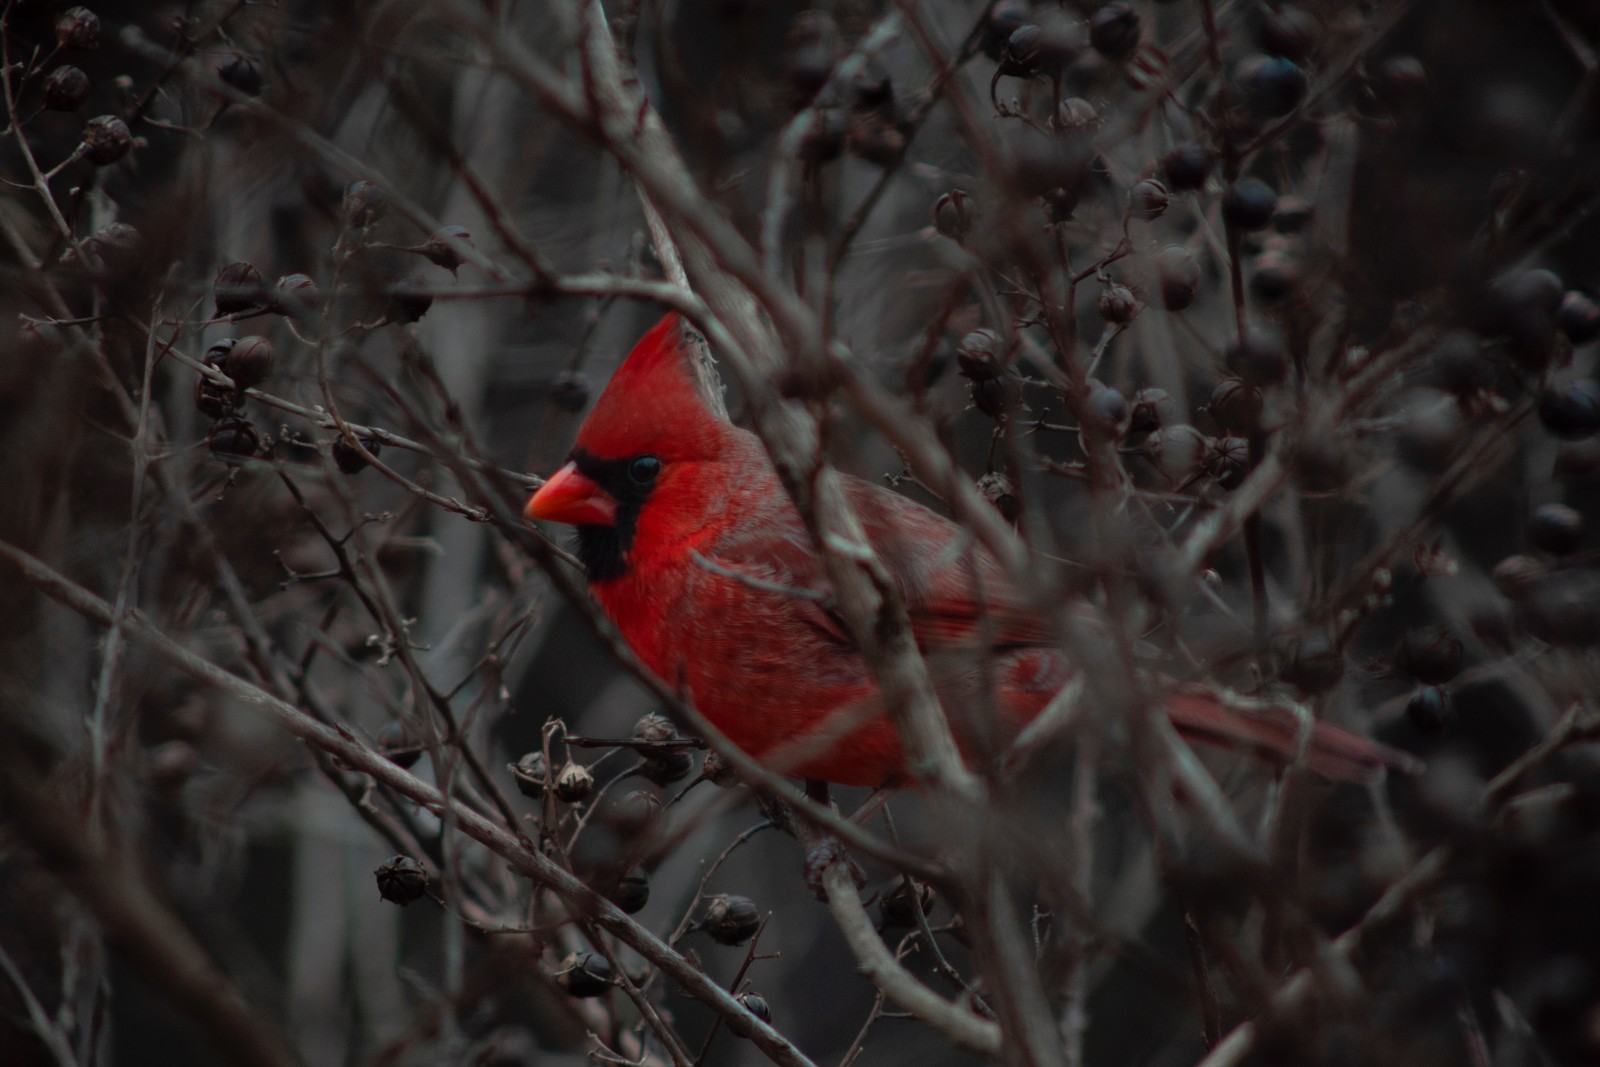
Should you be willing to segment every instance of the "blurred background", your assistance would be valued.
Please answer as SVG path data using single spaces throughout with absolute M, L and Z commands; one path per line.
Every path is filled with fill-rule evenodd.
M 1421 775 L 1334 785 L 1212 750 L 1203 758 L 1270 859 L 1270 879 L 1237 869 L 1170 797 L 1151 799 L 1117 734 L 1062 738 L 1030 763 L 996 814 L 1066 1063 L 1189 1064 L 1245 1018 L 1261 1023 L 1250 1063 L 1571 1064 L 1600 1061 L 1600 778 L 1596 765 L 1600 388 L 1593 379 L 1600 315 L 1600 9 L 1583 1 L 829 3 L 632 0 L 604 11 L 709 203 L 732 219 L 873 381 L 902 396 L 1058 574 L 1063 592 L 1095 604 L 1123 589 L 1173 675 L 1299 703 L 1425 761 Z M 718 983 L 763 997 L 775 1026 L 818 1065 L 972 1061 L 917 1019 L 878 1016 L 872 987 L 803 877 L 804 850 L 746 790 L 702 782 L 704 752 L 665 772 L 629 749 L 567 747 L 564 736 L 625 740 L 656 706 L 562 599 L 463 463 L 509 500 L 558 467 L 595 395 L 660 308 L 612 295 L 562 295 L 540 277 L 662 277 L 634 182 L 589 132 L 540 106 L 473 31 L 487 24 L 542 63 L 578 76 L 578 4 L 496 2 L 8 3 L 0 27 L 7 81 L 0 317 L 13 330 L 0 361 L 0 538 L 207 659 L 386 752 L 536 840 L 597 886 L 646 856 L 640 923 L 664 937 L 705 917 L 708 894 L 745 896 L 766 921 L 755 944 L 690 928 L 678 942 Z M 9 563 L 0 568 L 0 1062 L 102 1064 L 244 1062 L 165 981 L 161 954 L 116 925 L 118 902 L 150 899 L 306 1064 L 671 1062 L 619 990 L 573 987 L 588 944 L 557 902 L 423 809 L 153 655 L 147 642 L 53 602 Z M 993 995 L 950 901 L 929 898 L 937 960 L 906 910 L 900 874 L 867 862 L 869 908 L 916 975 L 965 1004 Z M 1284 482 L 1195 583 L 1177 583 L 1162 561 L 1287 432 L 1299 441 Z M 610 943 L 702 1063 L 766 1059 L 695 1000 Z M 836 465 L 938 506 L 889 444 L 842 403 L 827 439 Z M 1078 429 L 1104 417 L 1127 488 L 1107 540 Z M 890 802 L 904 846 L 928 854 L 948 843 L 914 793 Z M 1063 353 L 1028 294 L 1042 276 L 1060 284 L 1076 350 Z M 399 853 L 427 869 L 430 890 L 402 908 L 374 876 Z M 1353 954 L 1329 946 L 1399 883 L 1402 900 Z M 1065 397 L 1046 370 L 1074 359 L 1097 384 Z M 1272 997 L 1307 965 L 1319 992 L 1287 1010 Z M 594 776 L 555 796 L 570 759 Z M 509 767 L 533 752 L 547 765 L 519 781 Z M 1526 773 L 1495 777 L 1541 743 Z M 793 202 L 773 210 L 774 173 Z

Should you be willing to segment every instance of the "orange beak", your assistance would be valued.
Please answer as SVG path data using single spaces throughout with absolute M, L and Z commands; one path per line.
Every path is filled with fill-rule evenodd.
M 531 520 L 544 520 L 577 526 L 590 525 L 611 525 L 615 522 L 617 503 L 598 483 L 580 472 L 574 463 L 569 462 L 548 479 L 531 497 L 523 513 Z

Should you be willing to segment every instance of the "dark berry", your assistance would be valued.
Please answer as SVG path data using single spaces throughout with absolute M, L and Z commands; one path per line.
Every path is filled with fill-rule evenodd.
M 1250 292 L 1264 304 L 1278 303 L 1293 293 L 1299 283 L 1301 275 L 1299 265 L 1293 257 L 1280 250 L 1269 250 L 1256 257 L 1253 263 L 1249 283 Z
M 542 751 L 535 750 L 525 754 L 513 764 L 507 765 L 519 791 L 523 796 L 536 800 L 541 799 L 545 793 L 548 781 L 548 766 Z
M 920 881 L 901 879 L 894 888 L 879 899 L 879 912 L 884 928 L 908 928 L 917 926 L 917 911 L 919 907 L 925 919 L 934 904 L 935 896 L 932 886 Z
M 1429 79 L 1426 69 L 1418 58 L 1408 55 L 1397 55 L 1386 58 L 1370 76 L 1371 88 L 1380 101 L 1392 108 L 1400 109 L 1414 106 L 1426 98 L 1429 88 Z
M 263 279 L 256 267 L 246 262 L 234 262 L 226 265 L 219 270 L 214 281 L 213 288 L 217 316 L 239 312 L 262 306 L 266 301 Z
M 701 926 L 713 940 L 722 945 L 733 946 L 745 943 L 754 935 L 761 922 L 761 917 L 756 905 L 750 898 L 738 895 L 718 894 L 708 900 Z
M 754 992 L 744 992 L 736 995 L 734 999 L 752 1015 L 764 1023 L 770 1025 L 772 1021 L 771 1009 L 764 997 Z
M 374 438 L 367 435 L 358 435 L 357 440 L 362 447 L 358 448 L 344 436 L 340 435 L 334 439 L 331 448 L 331 455 L 338 469 L 343 473 L 349 475 L 357 474 L 366 469 L 369 464 L 368 458 L 361 450 L 376 457 L 381 450 L 381 444 Z
M 242 399 L 239 393 L 203 376 L 197 376 L 194 392 L 194 403 L 200 413 L 213 420 L 225 418 L 236 410 Z
M 310 276 L 302 273 L 293 273 L 279 278 L 275 285 L 272 308 L 280 313 L 295 316 L 302 316 L 320 311 L 320 294 L 315 282 Z
M 1131 55 L 1138 47 L 1140 40 L 1140 15 L 1126 3 L 1114 2 L 1106 4 L 1094 12 L 1090 19 L 1090 41 L 1095 50 L 1112 59 L 1123 59 Z
M 1301 8 L 1286 5 L 1266 14 L 1262 24 L 1259 39 L 1263 52 L 1298 62 L 1308 58 L 1316 47 L 1320 26 L 1316 17 Z
M 1230 435 L 1215 440 L 1206 461 L 1208 473 L 1222 489 L 1232 490 L 1242 483 L 1249 470 L 1249 444 L 1244 438 Z
M 1313 635 L 1289 641 L 1280 662 L 1280 676 L 1308 696 L 1329 690 L 1342 679 L 1344 671 L 1343 653 L 1323 636 Z
M 381 899 L 403 906 L 413 903 L 425 894 L 429 881 L 427 871 L 421 863 L 407 856 L 396 855 L 377 868 L 374 873 Z
M 366 228 L 383 216 L 387 208 L 387 199 L 380 188 L 373 181 L 362 179 L 349 183 L 343 194 L 341 209 L 348 224 L 357 228 Z
M 1600 642 L 1600 572 L 1572 569 L 1549 574 L 1534 580 L 1516 599 L 1516 620 L 1527 632 L 1538 639 L 1559 647 L 1586 648 Z
M 1062 224 L 1071 218 L 1079 203 L 1079 195 L 1070 188 L 1058 187 L 1042 194 L 1041 198 L 1047 217 L 1052 224 Z
M 648 874 L 644 869 L 635 867 L 622 875 L 606 896 L 625 914 L 636 914 L 647 905 L 650 895 L 650 887 Z
M 1026 23 L 1029 13 L 1029 5 L 1023 0 L 999 0 L 990 9 L 983 26 L 981 46 L 985 55 L 992 60 L 1001 60 L 1011 35 Z
M 1162 158 L 1160 167 L 1168 185 L 1175 190 L 1192 190 L 1201 188 L 1210 174 L 1215 164 L 1215 157 L 1203 146 L 1194 142 L 1186 142 L 1175 147 Z
M 611 989 L 614 979 L 614 971 L 609 961 L 605 957 L 584 950 L 568 957 L 558 977 L 558 981 L 569 995 L 578 998 L 591 998 L 601 996 Z
M 1158 430 L 1171 419 L 1176 412 L 1176 404 L 1165 390 L 1155 387 L 1148 387 L 1138 391 L 1133 398 L 1130 416 L 1129 433 L 1148 433 Z
M 43 97 L 46 108 L 57 111 L 74 111 L 87 101 L 91 87 L 90 79 L 80 68 L 70 65 L 63 65 L 53 70 L 44 80 L 42 87 Z
M 444 226 L 429 242 L 420 247 L 421 254 L 437 265 L 453 272 L 457 270 L 463 261 L 450 239 L 472 246 L 471 234 L 464 227 L 457 225 Z
M 208 435 L 208 447 L 212 453 L 225 461 L 232 461 L 256 455 L 260 447 L 260 437 L 252 423 L 242 418 L 225 418 L 213 425 Z
M 1119 437 L 1126 429 L 1130 416 L 1130 409 L 1127 401 L 1121 392 L 1098 381 L 1091 381 L 1089 396 L 1083 413 L 1104 432 Z
M 1403 671 L 1426 685 L 1441 685 L 1451 680 L 1459 673 L 1463 655 L 1463 645 L 1459 638 L 1442 627 L 1429 626 L 1408 630 L 1403 636 L 1396 653 L 1396 664 Z
M 388 308 L 388 317 L 392 322 L 411 323 L 419 321 L 431 307 L 434 297 L 426 282 L 420 278 L 412 277 L 398 283 L 389 291 Z
M 266 380 L 272 371 L 274 356 L 272 347 L 265 337 L 247 336 L 236 341 L 229 349 L 223 361 L 222 370 L 241 389 L 253 387 Z
M 1574 440 L 1590 437 L 1600 432 L 1600 384 L 1590 378 L 1551 384 L 1541 392 L 1538 402 L 1538 415 L 1544 427 L 1559 438 Z
M 402 768 L 409 768 L 417 763 L 423 752 L 423 746 L 413 731 L 403 720 L 395 719 L 385 726 L 377 737 L 378 747 L 384 756 Z
M 93 50 L 99 47 L 101 25 L 99 16 L 85 6 L 74 6 L 63 12 L 56 21 L 55 30 L 58 46 L 63 49 Z
M 1255 56 L 1242 62 L 1239 69 L 1239 80 L 1246 104 L 1254 116 L 1266 119 L 1281 117 L 1294 111 L 1306 94 L 1308 82 L 1305 72 L 1293 61 L 1282 56 Z
M 1277 232 L 1285 234 L 1299 233 L 1309 225 L 1314 216 L 1314 208 L 1310 200 L 1304 197 L 1291 195 L 1279 198 L 1272 220 L 1272 226 Z
M 1600 305 L 1589 294 L 1577 291 L 1569 291 L 1563 297 L 1557 311 L 1557 324 L 1574 345 L 1582 345 L 1600 335 Z
M 1241 229 L 1252 231 L 1266 227 L 1272 220 L 1277 204 L 1277 194 L 1264 182 L 1255 178 L 1245 178 L 1228 186 L 1224 193 L 1222 201 L 1222 215 L 1226 222 Z
M 1201 277 L 1200 268 L 1193 255 L 1181 245 L 1168 245 L 1157 253 L 1156 267 L 1164 307 L 1170 311 L 1178 311 L 1190 306 L 1196 297 Z
M 977 329 L 966 335 L 957 347 L 957 359 L 961 374 L 975 382 L 990 381 L 1000 377 L 1004 370 L 1002 359 L 1003 346 L 1000 338 L 994 331 L 987 329 Z
M 1116 325 L 1125 325 L 1133 320 L 1139 312 L 1139 304 L 1133 292 L 1125 286 L 1111 284 L 1104 289 L 1098 301 L 1098 312 L 1106 322 Z
M 592 388 L 588 376 L 581 371 L 564 370 L 557 373 L 549 388 L 549 396 L 552 404 L 560 410 L 571 413 L 579 412 L 587 405 Z
M 942 194 L 935 203 L 933 210 L 933 220 L 936 230 L 941 234 L 959 243 L 967 236 L 976 218 L 976 205 L 972 196 L 959 188 Z
M 1238 378 L 1230 378 L 1222 381 L 1215 388 L 1211 396 L 1208 407 L 1213 417 L 1221 428 L 1234 433 L 1247 434 L 1260 429 L 1264 400 L 1260 389 Z
M 1453 703 L 1448 693 L 1441 688 L 1426 686 L 1417 691 L 1408 701 L 1405 711 L 1408 719 L 1417 730 L 1430 735 L 1442 733 L 1447 729 L 1454 717 Z
M 127 125 L 121 118 L 111 115 L 102 115 L 91 119 L 86 123 L 82 135 L 83 156 L 98 166 L 106 166 L 114 163 L 126 156 L 133 146 L 133 137 Z
M 1527 525 L 1527 535 L 1530 543 L 1539 550 L 1558 556 L 1566 555 L 1575 551 L 1581 542 L 1583 531 L 1583 517 L 1576 509 L 1560 503 L 1545 504 L 1537 509 Z
M 265 83 L 265 73 L 262 64 L 252 56 L 241 54 L 235 54 L 227 58 L 219 67 L 217 73 L 220 80 L 241 93 L 250 96 L 260 95 Z

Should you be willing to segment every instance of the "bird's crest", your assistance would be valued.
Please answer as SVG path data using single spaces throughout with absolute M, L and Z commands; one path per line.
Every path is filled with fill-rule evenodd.
M 598 457 L 613 459 L 644 453 L 655 454 L 664 460 L 700 458 L 714 454 L 729 425 L 710 410 L 702 393 L 680 315 L 668 313 L 640 339 L 613 376 L 579 431 L 576 447 Z

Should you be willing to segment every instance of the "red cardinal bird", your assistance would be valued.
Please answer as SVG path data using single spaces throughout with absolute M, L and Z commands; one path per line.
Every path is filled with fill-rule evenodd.
M 801 777 L 870 788 L 908 783 L 908 775 L 897 734 L 880 707 L 868 664 L 829 605 L 830 584 L 812 541 L 758 438 L 710 412 L 700 397 L 676 316 L 670 314 L 645 335 L 615 375 L 580 429 L 570 460 L 531 497 L 526 516 L 574 525 L 591 592 L 641 660 L 664 680 L 683 689 L 707 718 L 750 755 L 767 760 L 814 730 L 833 740 L 779 770 Z M 851 477 L 845 489 L 879 558 L 893 576 L 959 743 L 969 754 L 1004 743 L 1039 712 L 1070 677 L 1071 667 L 1040 618 L 1026 610 L 997 565 L 954 523 L 904 496 Z M 1289 715 L 1242 715 L 1201 696 L 1177 695 L 1165 707 L 1175 726 L 1185 735 L 1287 761 L 1296 749 L 1297 725 Z M 1310 740 L 1307 763 L 1328 777 L 1356 778 L 1404 758 L 1336 727 L 1317 724 Z

